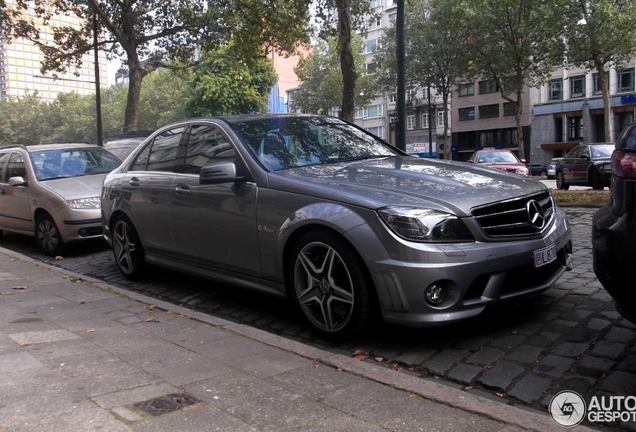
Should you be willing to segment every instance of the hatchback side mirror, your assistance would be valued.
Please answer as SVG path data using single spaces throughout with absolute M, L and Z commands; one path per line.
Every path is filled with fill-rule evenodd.
M 22 176 L 14 176 L 16 177 L 11 177 L 8 182 L 10 186 L 25 186 L 27 182 L 26 181 Z

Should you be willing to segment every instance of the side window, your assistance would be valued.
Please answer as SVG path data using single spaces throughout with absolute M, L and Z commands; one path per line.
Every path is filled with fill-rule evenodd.
M 9 157 L 9 153 L 4 153 L 0 154 L 0 182 L 3 182 L 4 180 L 3 174 L 4 172 L 4 167 Z
M 172 172 L 176 171 L 176 161 L 179 144 L 185 127 L 178 127 L 164 132 L 156 137 L 155 138 L 152 144 L 148 158 L 147 169 L 149 171 L 163 171 Z
M 23 177 L 26 181 L 26 171 L 23 156 L 19 153 L 15 152 L 11 154 L 7 168 L 7 172 L 6 176 L 7 180 L 13 177 Z
M 185 164 L 183 172 L 189 174 L 199 174 L 201 168 L 211 161 L 221 159 L 230 160 L 234 160 L 235 154 L 235 150 L 222 131 L 216 127 L 211 125 L 193 125 L 191 129 L 190 134 L 186 148 L 186 153 Z

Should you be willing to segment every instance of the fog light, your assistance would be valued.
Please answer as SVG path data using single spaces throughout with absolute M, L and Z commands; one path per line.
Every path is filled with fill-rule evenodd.
M 427 288 L 425 293 L 426 301 L 432 305 L 436 306 L 440 304 L 445 299 L 446 295 L 445 289 L 441 286 L 436 284 L 432 284 Z
M 86 229 L 83 228 L 78 231 L 79 236 L 82 237 L 86 236 L 87 232 Z

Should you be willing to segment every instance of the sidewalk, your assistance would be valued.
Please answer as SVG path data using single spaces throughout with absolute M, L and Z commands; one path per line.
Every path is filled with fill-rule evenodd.
M 230 431 L 468 431 L 563 430 L 546 414 L 513 407 L 435 382 L 395 371 L 370 361 L 362 361 L 314 348 L 252 328 L 200 313 L 108 285 L 100 281 L 49 266 L 0 247 L 0 431 Z

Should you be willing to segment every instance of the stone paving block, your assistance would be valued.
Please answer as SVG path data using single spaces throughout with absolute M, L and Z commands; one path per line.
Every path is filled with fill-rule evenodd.
M 560 380 L 554 390 L 554 394 L 558 393 L 565 390 L 573 391 L 579 394 L 585 398 L 585 395 L 588 395 L 592 387 L 597 381 L 593 378 L 577 376 L 569 376 Z
M 505 359 L 508 360 L 526 364 L 530 364 L 536 361 L 542 352 L 542 348 L 526 345 L 522 345 L 517 348 L 511 353 L 506 355 Z
M 462 360 L 470 354 L 470 353 L 454 349 L 448 349 L 441 352 L 421 365 L 432 374 L 438 375 L 442 375 Z
M 491 365 L 506 353 L 498 349 L 494 348 L 484 347 L 469 357 L 466 361 L 468 363 L 484 365 Z
M 552 354 L 567 357 L 575 358 L 581 355 L 590 348 L 590 344 L 580 343 L 563 343 L 558 345 L 551 350 Z
M 530 404 L 540 399 L 552 383 L 551 379 L 534 375 L 526 375 L 514 385 L 512 389 L 507 394 L 526 403 Z
M 614 327 L 607 332 L 604 337 L 604 340 L 611 342 L 628 343 L 632 341 L 636 336 L 633 330 L 624 328 Z
M 593 348 L 589 353 L 590 354 L 596 356 L 608 358 L 616 360 L 625 350 L 625 344 L 614 343 L 605 341 L 599 341 Z
M 603 330 L 611 325 L 611 322 L 605 319 L 593 318 L 588 322 L 587 327 L 592 330 L 600 331 Z
M 627 395 L 636 395 L 636 375 L 622 371 L 614 371 L 601 383 L 601 389 L 602 389 L 614 394 Z
M 585 355 L 578 364 L 576 368 L 579 373 L 595 377 L 599 377 L 611 370 L 614 366 L 615 362 L 609 359 L 587 355 Z
M 477 380 L 482 384 L 487 387 L 498 389 L 505 391 L 510 385 L 512 381 L 524 373 L 525 369 L 518 365 L 511 362 L 502 361 L 490 369 Z
M 636 373 L 636 355 L 628 355 L 618 364 L 617 369 L 622 370 L 628 372 Z
M 534 373 L 544 374 L 549 376 L 558 377 L 562 376 L 565 372 L 569 370 L 574 363 L 574 360 L 567 358 L 554 355 L 548 355 L 540 361 L 538 365 L 534 369 Z
M 478 336 L 459 340 L 454 345 L 455 348 L 464 349 L 472 351 L 477 351 L 488 343 L 492 339 L 485 337 L 481 336 Z
M 527 337 L 523 335 L 508 334 L 495 338 L 488 344 L 493 347 L 508 351 L 522 343 Z
M 394 358 L 394 362 L 395 361 L 401 364 L 410 365 L 418 365 L 430 358 L 438 352 L 436 349 L 427 347 L 421 347 L 411 347 Z
M 448 378 L 450 379 L 468 385 L 483 371 L 482 367 L 475 366 L 463 364 L 458 364 L 449 371 Z

